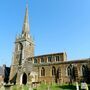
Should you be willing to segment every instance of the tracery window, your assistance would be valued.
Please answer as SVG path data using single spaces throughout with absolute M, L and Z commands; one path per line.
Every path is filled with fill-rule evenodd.
M 61 73 L 60 66 L 57 70 L 57 78 L 60 79 L 61 75 Z
M 87 82 L 88 83 L 90 83 L 90 68 L 89 70 L 88 65 L 82 65 L 82 74 L 83 80 Z
M 52 76 L 56 75 L 56 69 L 53 65 L 52 70 Z
M 76 80 L 76 71 L 74 70 L 76 70 L 74 66 L 75 65 L 70 64 L 67 69 L 67 73 L 69 77 L 70 81 L 71 82 Z
M 87 65 L 83 65 L 82 68 L 82 75 L 83 77 L 87 77 L 88 75 L 88 69 Z
M 41 72 L 41 76 L 45 76 L 45 69 L 46 68 L 42 67 Z

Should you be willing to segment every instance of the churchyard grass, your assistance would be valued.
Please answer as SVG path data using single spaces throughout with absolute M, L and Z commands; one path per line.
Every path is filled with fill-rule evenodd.
M 74 84 L 68 85 L 70 84 L 57 85 L 58 84 L 48 85 L 42 84 L 37 88 L 32 89 L 35 90 L 76 90 L 76 85 Z M 79 90 L 81 90 L 80 87 L 81 89 L 81 85 L 79 83 Z M 90 90 L 90 83 L 88 86 L 89 90 Z
M 12 90 L 29 90 L 28 86 L 26 85 L 21 85 L 23 86 L 18 85 L 14 85 L 13 87 L 12 85 Z
M 41 84 L 38 88 L 34 88 L 34 90 L 67 90 L 65 89 L 70 90 L 76 90 L 76 86 L 74 85 L 67 85 L 69 84 L 61 85 L 55 85 L 57 84 L 49 85 Z
M 70 84 L 65 84 L 61 85 L 53 84 L 51 85 L 42 83 L 41 85 L 37 87 L 32 89 L 33 90 L 76 90 L 76 88 L 75 84 L 69 85 Z M 21 85 L 16 85 L 11 87 L 13 88 L 9 90 L 29 90 L 29 86 L 28 85 L 24 85 L 20 86 Z M 81 85 L 79 83 L 79 90 L 82 90 L 80 89 Z M 90 84 L 88 85 L 89 89 L 90 90 Z M 0 90 L 1 90 L 1 89 L 0 88 Z

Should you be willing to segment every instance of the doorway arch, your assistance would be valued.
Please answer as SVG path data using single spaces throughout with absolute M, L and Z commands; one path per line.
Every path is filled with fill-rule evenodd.
M 22 84 L 26 85 L 27 83 L 27 74 L 25 73 L 23 73 L 22 78 Z

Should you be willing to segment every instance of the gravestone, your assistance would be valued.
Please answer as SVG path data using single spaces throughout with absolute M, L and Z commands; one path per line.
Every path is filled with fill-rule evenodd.
M 83 82 L 81 84 L 81 90 L 89 90 L 88 87 L 87 83 Z
M 77 81 L 76 84 L 76 90 L 79 90 L 79 86 Z

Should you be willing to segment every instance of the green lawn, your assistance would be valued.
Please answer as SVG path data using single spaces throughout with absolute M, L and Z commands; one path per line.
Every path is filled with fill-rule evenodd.
M 76 90 L 76 86 L 74 85 L 70 85 L 66 84 L 62 85 L 58 85 L 54 84 L 55 85 L 49 85 L 41 84 L 37 89 L 35 88 L 34 90 Z M 79 84 L 79 89 L 82 90 L 80 88 L 81 86 Z M 89 89 L 90 90 L 90 85 L 88 85 Z M 48 89 L 48 88 L 49 88 L 50 89 Z
M 55 84 L 51 85 L 46 84 L 46 85 L 42 83 L 39 87 L 32 89 L 35 90 L 76 90 L 76 86 L 74 85 L 67 85 L 69 84 L 59 85 Z M 29 90 L 29 87 L 26 85 L 18 86 L 16 85 L 11 87 L 12 89 L 13 90 Z M 90 85 L 88 85 L 89 89 L 90 90 Z M 79 86 L 80 88 L 80 85 Z
M 42 84 L 36 89 L 36 87 L 34 90 L 67 90 L 65 89 L 70 90 L 76 90 L 76 87 L 73 85 L 54 85 L 56 84 L 52 85 L 48 85 Z M 50 89 L 48 89 L 48 88 L 49 88 Z
M 29 90 L 28 86 L 27 85 L 19 86 L 16 85 L 11 87 L 12 89 L 13 90 Z

